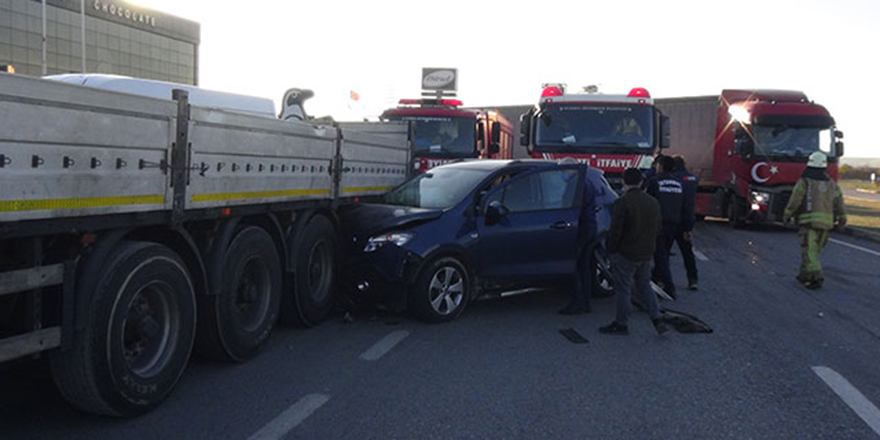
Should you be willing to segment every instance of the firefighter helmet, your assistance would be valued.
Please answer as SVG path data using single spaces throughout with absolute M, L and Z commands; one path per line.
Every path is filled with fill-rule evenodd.
M 827 157 L 824 153 L 820 152 L 813 152 L 809 157 L 808 163 L 808 167 L 824 169 L 827 168 Z

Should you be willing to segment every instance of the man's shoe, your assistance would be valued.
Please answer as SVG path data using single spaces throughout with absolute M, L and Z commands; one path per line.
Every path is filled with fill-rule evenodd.
M 588 306 L 575 306 L 570 304 L 558 311 L 559 314 L 564 315 L 576 315 L 590 313 L 592 309 Z
M 652 320 L 654 326 L 656 331 L 657 331 L 658 335 L 662 336 L 668 333 L 669 332 L 669 328 L 668 326 L 662 318 L 658 319 Z
M 620 324 L 615 321 L 610 324 L 599 328 L 599 332 L 604 334 L 625 335 L 629 334 L 628 330 L 628 326 Z
M 820 281 L 808 281 L 804 283 L 803 283 L 805 288 L 809 289 L 810 290 L 816 290 L 821 288 L 824 282 Z
M 692 291 L 697 291 L 698 289 L 698 285 L 696 280 L 691 280 L 688 285 L 688 289 Z

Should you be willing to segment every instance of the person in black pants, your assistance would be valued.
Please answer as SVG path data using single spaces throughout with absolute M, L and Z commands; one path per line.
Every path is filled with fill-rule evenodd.
M 664 291 L 671 297 L 676 298 L 676 291 L 669 264 L 669 256 L 672 244 L 682 227 L 682 220 L 684 207 L 682 182 L 673 175 L 675 163 L 672 157 L 662 155 L 659 159 L 659 172 L 648 182 L 647 193 L 657 199 L 661 207 L 662 227 L 657 239 L 657 244 L 654 257 L 656 274 L 663 285 Z
M 588 313 L 592 310 L 589 302 L 593 292 L 593 279 L 596 265 L 594 255 L 594 250 L 597 238 L 597 222 L 596 218 L 597 204 L 597 195 L 604 189 L 594 186 L 598 179 L 592 179 L 586 176 L 582 177 L 584 183 L 582 191 L 581 210 L 578 222 L 578 237 L 576 245 L 578 249 L 578 257 L 576 265 L 573 289 L 570 303 L 558 312 L 564 315 L 572 315 Z M 602 173 L 596 169 L 587 168 L 584 173 Z
M 698 271 L 696 265 L 696 261 L 693 249 L 693 229 L 695 222 L 695 200 L 697 185 L 697 178 L 687 170 L 685 159 L 680 155 L 673 156 L 675 164 L 675 170 L 673 175 L 681 181 L 683 192 L 683 199 L 682 226 L 675 239 L 683 258 L 688 280 L 688 288 L 691 290 L 698 290 Z
M 661 208 L 656 200 L 640 189 L 642 178 L 641 172 L 633 167 L 624 171 L 625 194 L 614 202 L 612 214 L 612 222 L 606 240 L 606 244 L 610 259 L 617 301 L 616 316 L 613 322 L 598 329 L 603 334 L 625 335 L 629 333 L 628 322 L 633 292 L 646 306 L 650 317 L 658 334 L 663 335 L 669 331 L 659 307 L 657 297 L 650 286 L 651 261 L 657 242 L 657 235 L 661 228 Z

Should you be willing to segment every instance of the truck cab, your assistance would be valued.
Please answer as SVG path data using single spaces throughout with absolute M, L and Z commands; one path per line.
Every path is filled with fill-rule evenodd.
M 821 151 L 829 157 L 828 174 L 836 181 L 838 169 L 838 160 L 843 154 L 842 132 L 836 130 L 835 121 L 826 108 L 809 100 L 803 92 L 779 90 L 723 90 L 719 104 L 715 154 L 715 176 L 729 176 L 729 194 L 725 201 L 725 214 L 732 223 L 739 224 L 745 222 L 782 221 L 782 215 L 794 185 L 802 174 L 811 153 Z M 722 202 L 716 199 L 715 206 Z
M 457 160 L 471 158 L 490 159 L 511 159 L 513 155 L 513 127 L 505 117 L 496 111 L 479 109 L 463 109 L 461 100 L 437 98 L 439 99 L 403 99 L 399 101 L 399 107 L 385 111 L 380 118 L 385 121 L 395 121 L 412 122 L 412 146 L 413 168 L 416 173 L 421 173 L 437 166 Z
M 634 88 L 626 95 L 612 95 L 597 93 L 595 89 L 586 88 L 583 93 L 568 93 L 564 84 L 545 84 L 538 104 L 521 116 L 521 145 L 526 146 L 531 156 L 538 159 L 554 160 L 570 157 L 603 171 L 614 189 L 622 188 L 622 173 L 626 168 L 635 167 L 645 170 L 649 168 L 657 151 L 668 146 L 669 132 L 669 121 L 655 106 L 649 92 L 643 88 Z

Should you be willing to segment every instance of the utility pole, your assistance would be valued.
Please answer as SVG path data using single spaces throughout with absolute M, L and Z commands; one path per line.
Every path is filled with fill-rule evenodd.
M 85 8 L 85 0 L 81 0 L 81 65 L 81 70 L 84 75 L 87 69 L 86 64 L 86 38 L 85 25 L 86 21 Z
M 47 65 L 47 29 L 46 4 L 46 0 L 42 0 L 42 76 L 46 76 L 48 74 Z

